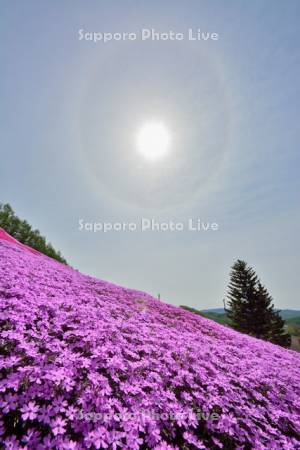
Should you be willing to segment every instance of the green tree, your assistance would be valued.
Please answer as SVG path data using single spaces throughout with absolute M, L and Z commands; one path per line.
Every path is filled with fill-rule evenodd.
M 257 286 L 255 289 L 254 295 L 251 303 L 252 303 L 253 308 L 250 315 L 250 334 L 258 338 L 265 339 L 269 339 L 271 331 L 272 319 L 273 315 L 276 314 L 274 309 L 273 302 L 272 298 L 265 287 L 258 280 Z
M 227 298 L 228 300 L 228 308 L 225 309 L 231 326 L 235 329 L 242 332 L 250 334 L 253 327 L 253 320 L 254 301 L 258 279 L 253 269 L 247 266 L 246 262 L 238 259 L 233 266 L 231 272 Z
M 280 316 L 278 312 L 274 310 L 273 300 L 266 288 L 262 285 L 255 272 L 245 261 L 237 260 L 232 267 L 227 297 L 228 301 L 228 305 L 225 309 L 231 326 L 238 331 L 243 332 L 258 338 L 268 340 L 276 344 L 286 347 L 290 347 L 290 336 L 285 333 L 284 327 L 285 323 Z
M 39 230 L 33 230 L 30 224 L 26 220 L 22 220 L 16 216 L 12 208 L 9 204 L 0 204 L 0 227 L 4 229 L 9 234 L 20 242 L 29 246 L 52 258 L 57 260 L 62 263 L 67 264 L 66 260 L 62 256 L 59 251 L 56 251 L 51 244 L 52 243 L 47 243 L 45 238 L 41 236 Z
M 281 318 L 280 313 L 280 311 L 276 311 L 273 316 L 272 319 L 272 323 L 270 341 L 281 346 L 290 348 L 291 344 L 291 336 L 285 330 L 285 321 Z

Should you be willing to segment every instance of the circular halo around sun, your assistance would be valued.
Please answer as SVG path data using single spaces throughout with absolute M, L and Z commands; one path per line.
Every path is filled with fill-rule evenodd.
M 152 161 L 156 161 L 161 159 L 167 155 L 169 150 L 170 144 L 170 134 L 168 130 L 163 123 L 159 122 L 148 122 L 143 125 L 140 129 L 137 134 L 137 148 L 140 154 L 147 160 Z

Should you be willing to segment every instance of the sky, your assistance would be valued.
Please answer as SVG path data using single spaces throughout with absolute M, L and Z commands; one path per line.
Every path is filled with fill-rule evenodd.
M 176 1 L 116 0 L 29 1 L 3 0 L 0 7 L 0 94 L 1 157 L 0 162 L 0 202 L 11 204 L 17 214 L 39 229 L 72 266 L 84 273 L 122 285 L 148 292 L 176 305 L 188 305 L 199 309 L 222 307 L 229 279 L 230 268 L 237 258 L 246 260 L 254 269 L 271 294 L 277 308 L 300 308 L 298 289 L 299 243 L 299 155 L 300 63 L 299 26 L 300 4 L 298 0 L 279 1 L 205 0 Z M 150 163 L 138 151 L 136 137 L 141 127 L 152 122 L 163 123 L 169 133 L 170 143 L 166 157 Z M 136 40 L 92 41 L 80 38 L 80 29 L 84 33 L 136 33 Z M 157 33 L 183 33 L 183 40 L 141 40 L 142 29 L 152 29 Z M 94 223 L 99 224 L 136 224 L 136 231 L 88 231 Z M 188 29 L 218 35 L 218 39 L 192 41 L 188 37 Z M 141 230 L 142 219 L 167 224 L 167 231 Z M 195 231 L 188 228 L 189 219 L 209 226 L 208 230 Z M 172 232 L 170 223 L 182 224 L 182 230 Z M 211 223 L 217 224 L 217 230 L 211 230 Z

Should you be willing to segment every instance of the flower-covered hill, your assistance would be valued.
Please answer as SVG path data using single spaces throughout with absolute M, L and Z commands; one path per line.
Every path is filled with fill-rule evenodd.
M 0 227 L 0 240 L 9 242 L 14 244 L 26 250 L 36 254 L 40 254 L 38 251 L 24 244 L 23 244 L 8 234 L 4 229 Z
M 299 449 L 300 361 L 299 354 L 241 334 L 179 308 L 161 302 L 142 292 L 123 288 L 82 274 L 41 255 L 32 253 L 12 242 L 0 239 L 0 311 L 1 335 L 0 339 L 1 365 L 0 390 L 1 426 L 1 447 L 12 449 L 153 449 L 159 450 L 178 449 Z

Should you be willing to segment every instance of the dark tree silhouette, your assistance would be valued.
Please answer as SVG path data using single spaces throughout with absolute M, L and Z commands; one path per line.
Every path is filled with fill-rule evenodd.
M 273 306 L 273 300 L 267 290 L 260 282 L 255 272 L 245 261 L 237 260 L 233 266 L 231 271 L 227 297 L 228 301 L 228 305 L 225 309 L 231 326 L 238 331 L 243 332 L 261 339 L 268 340 L 276 344 L 286 347 L 290 347 L 290 336 L 285 333 L 284 327 L 285 323 Z

